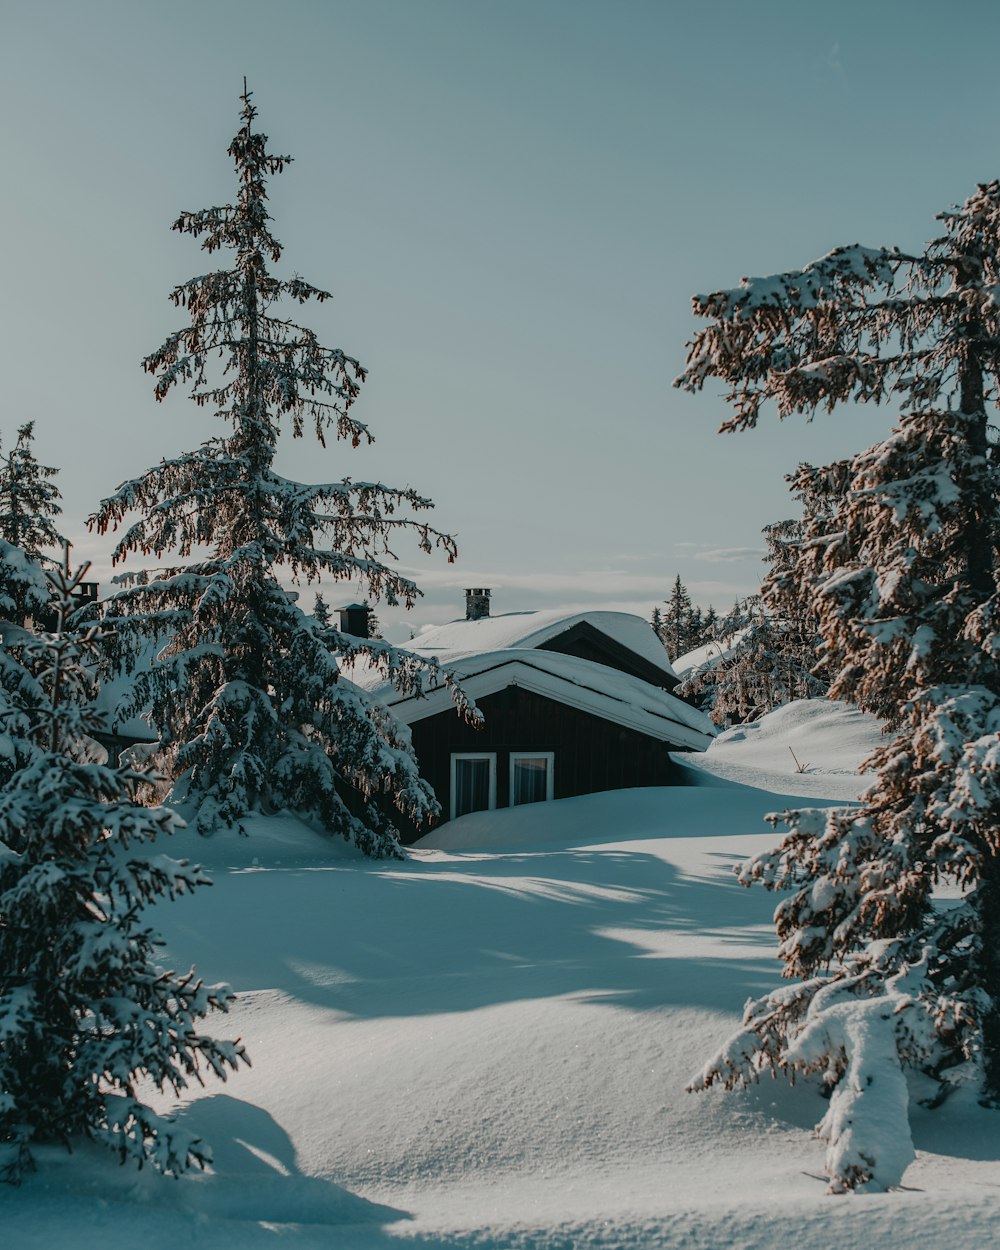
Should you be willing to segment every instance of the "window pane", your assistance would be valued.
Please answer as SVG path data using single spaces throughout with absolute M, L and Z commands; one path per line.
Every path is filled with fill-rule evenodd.
M 455 817 L 476 811 L 488 810 L 490 806 L 490 775 L 491 759 L 467 759 L 457 758 L 455 762 Z
M 547 789 L 549 760 L 545 757 L 517 757 L 513 764 L 513 780 L 511 802 L 511 806 L 542 801 L 547 799 Z

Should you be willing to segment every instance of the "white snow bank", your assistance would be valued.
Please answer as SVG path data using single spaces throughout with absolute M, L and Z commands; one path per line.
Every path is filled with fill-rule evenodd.
M 688 786 L 625 789 L 467 815 L 431 831 L 415 844 L 415 849 L 467 850 L 492 848 L 498 850 L 528 847 L 535 849 L 561 845 L 580 846 L 596 841 L 631 843 L 634 839 L 705 837 L 725 831 L 759 835 L 771 829 L 764 819 L 768 813 L 803 803 L 816 806 L 818 799 L 768 794 L 758 789 L 735 784 L 715 788 Z
M 760 720 L 731 728 L 718 736 L 702 756 L 674 755 L 675 761 L 688 771 L 693 784 L 705 785 L 732 782 L 785 795 L 811 796 L 851 802 L 871 783 L 871 775 L 860 773 L 860 766 L 884 740 L 881 721 L 842 702 L 816 699 L 795 701 L 765 715 Z
M 362 865 L 370 862 L 361 852 L 341 837 L 334 837 L 304 824 L 299 818 L 287 813 L 272 815 L 253 814 L 244 820 L 245 836 L 233 829 L 222 827 L 209 837 L 199 834 L 191 824 L 156 847 L 175 858 L 189 858 L 214 872 L 266 870 L 345 862 Z

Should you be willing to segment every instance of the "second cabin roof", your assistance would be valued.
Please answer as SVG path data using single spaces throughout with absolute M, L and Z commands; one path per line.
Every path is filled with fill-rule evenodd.
M 538 648 L 579 624 L 587 624 L 656 668 L 669 678 L 677 678 L 666 652 L 646 621 L 633 614 L 609 611 L 589 611 L 570 613 L 560 609 L 508 613 L 474 620 L 459 619 L 440 626 L 425 628 L 404 646 L 419 655 L 453 661 L 472 655 L 509 649 L 529 649 Z

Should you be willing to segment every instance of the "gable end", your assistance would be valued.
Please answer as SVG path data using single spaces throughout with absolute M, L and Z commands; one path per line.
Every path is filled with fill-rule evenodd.
M 679 679 L 664 671 L 602 632 L 586 621 L 580 621 L 561 633 L 539 645 L 536 649 L 556 652 L 595 662 L 630 675 L 669 692 L 679 684 Z

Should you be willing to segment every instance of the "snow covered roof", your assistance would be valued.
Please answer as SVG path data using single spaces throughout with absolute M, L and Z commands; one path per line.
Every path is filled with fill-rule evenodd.
M 722 641 L 710 641 L 674 659 L 673 664 L 674 671 L 682 682 L 688 678 L 697 670 L 709 670 L 731 656 L 744 631 L 740 631 L 732 638 Z
M 529 649 L 537 648 L 579 624 L 586 623 L 670 677 L 676 676 L 666 652 L 646 621 L 633 614 L 609 611 L 592 611 L 568 613 L 563 609 L 509 613 L 473 620 L 460 619 L 441 626 L 426 628 L 407 645 L 409 650 L 426 657 L 438 657 L 449 662 L 470 655 L 516 648 Z
M 716 731 L 706 716 L 660 688 L 600 663 L 568 655 L 526 647 L 511 647 L 499 650 L 458 655 L 438 652 L 442 667 L 458 679 L 466 693 L 476 701 L 510 686 L 517 686 L 674 745 L 699 751 L 707 748 Z M 390 709 L 399 720 L 409 724 L 451 708 L 451 695 L 444 686 L 432 687 L 423 697 L 402 694 L 363 661 L 345 667 L 344 675 Z

